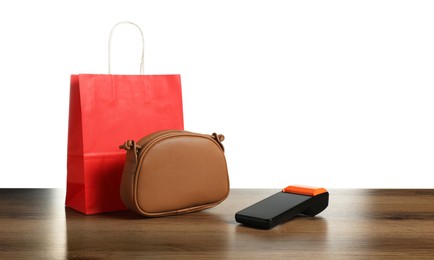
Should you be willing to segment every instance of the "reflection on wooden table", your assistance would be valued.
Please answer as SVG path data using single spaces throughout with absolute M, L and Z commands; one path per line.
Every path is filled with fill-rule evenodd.
M 332 259 L 401 258 L 434 259 L 434 190 L 330 190 L 330 203 L 327 209 L 314 218 L 301 216 L 270 230 L 258 230 L 238 224 L 233 217 L 236 212 L 278 191 L 277 190 L 247 189 L 232 190 L 227 200 L 213 209 L 185 215 L 157 218 L 144 218 L 132 212 L 124 211 L 86 216 L 64 206 L 64 190 L 54 189 L 1 189 L 0 194 L 0 259 L 26 258 L 61 259 L 73 258 L 102 259 L 142 259 L 146 257 L 188 259 L 193 257 L 206 258 L 225 258 L 229 259 L 250 258 L 258 259 L 307 258 Z

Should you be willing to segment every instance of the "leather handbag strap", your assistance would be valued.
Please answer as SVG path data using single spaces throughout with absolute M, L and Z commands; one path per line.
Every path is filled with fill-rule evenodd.
M 124 167 L 124 171 L 134 174 L 137 166 L 138 157 L 137 159 L 138 152 L 138 148 L 139 149 L 142 147 L 137 145 L 136 144 L 133 140 L 127 140 L 125 143 L 119 146 L 120 149 L 124 149 L 127 151 L 126 158 L 126 163 Z

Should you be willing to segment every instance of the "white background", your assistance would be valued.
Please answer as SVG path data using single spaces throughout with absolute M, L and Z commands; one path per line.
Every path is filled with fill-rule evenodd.
M 293 183 L 337 188 L 392 188 L 397 187 L 434 188 L 434 1 L 369 0 L 355 1 L 280 1 L 274 0 L 248 1 L 230 0 L 208 1 L 127 0 L 117 1 L 21 1 L 0 1 L 0 187 L 66 187 L 66 154 L 70 73 L 107 73 L 107 42 L 111 27 L 119 21 L 130 20 L 141 26 L 145 36 L 145 74 L 181 74 L 183 90 L 185 129 L 206 133 L 219 132 L 226 136 L 225 144 L 232 188 L 280 188 Z M 137 73 L 139 68 L 140 39 L 134 28 L 122 26 L 114 33 L 112 73 Z

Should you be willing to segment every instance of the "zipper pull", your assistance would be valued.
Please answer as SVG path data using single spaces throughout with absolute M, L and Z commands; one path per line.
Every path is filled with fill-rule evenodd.
M 132 140 L 127 140 L 125 143 L 119 146 L 119 149 L 123 149 L 127 151 L 130 150 L 134 143 L 134 141 Z
M 127 140 L 125 143 L 119 146 L 119 149 L 123 149 L 127 151 L 131 149 L 132 148 L 137 149 L 141 149 L 141 146 L 140 145 L 136 145 L 134 141 L 132 140 Z
M 133 140 L 128 140 L 123 144 L 118 147 L 127 151 L 126 156 L 126 162 L 124 168 L 124 172 L 128 172 L 135 175 L 135 171 L 137 166 L 137 161 L 138 152 L 141 147 L 141 146 L 136 144 Z
M 213 137 L 221 147 L 224 153 L 224 147 L 222 143 L 223 142 L 225 138 L 224 135 L 215 133 L 212 134 Z

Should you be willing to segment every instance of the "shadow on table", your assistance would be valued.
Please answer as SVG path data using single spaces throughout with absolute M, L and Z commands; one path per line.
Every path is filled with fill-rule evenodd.
M 182 215 L 156 218 L 145 218 L 131 211 L 123 211 L 93 215 L 85 215 L 66 207 L 65 212 L 66 218 L 67 248 L 68 258 L 113 258 L 153 256 L 158 257 L 174 255 L 199 255 L 218 254 L 227 250 L 228 235 L 231 228 L 220 215 L 204 211 Z
M 320 217 L 316 217 L 298 216 L 269 230 L 258 229 L 239 224 L 235 229 L 235 241 L 241 241 L 239 247 L 243 246 L 242 241 L 248 241 L 251 243 L 258 243 L 258 248 L 262 245 L 266 245 L 272 249 L 278 250 L 279 249 L 286 249 L 284 250 L 292 249 L 297 250 L 300 248 L 312 248 L 312 250 L 321 250 L 327 247 L 328 228 L 327 219 Z

